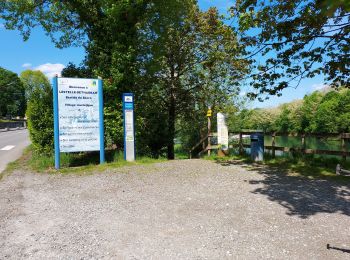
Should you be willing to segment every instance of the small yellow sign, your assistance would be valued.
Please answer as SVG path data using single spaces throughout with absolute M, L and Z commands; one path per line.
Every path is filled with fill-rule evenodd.
M 212 110 L 210 109 L 208 109 L 207 113 L 207 117 L 211 117 L 212 115 Z

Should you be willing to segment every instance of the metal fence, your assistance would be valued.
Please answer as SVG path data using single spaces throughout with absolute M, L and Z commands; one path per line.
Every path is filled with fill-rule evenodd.
M 272 144 L 263 146 L 268 150 L 271 151 L 272 156 L 275 157 L 275 152 L 278 151 L 293 153 L 328 155 L 341 156 L 345 161 L 347 157 L 350 157 L 350 152 L 347 148 L 346 144 L 350 139 L 350 133 L 307 133 L 309 134 L 301 133 L 281 133 L 274 132 L 270 133 L 264 133 L 264 136 L 270 136 L 272 139 Z M 308 149 L 306 145 L 306 137 L 327 138 L 335 138 L 339 141 L 340 145 L 340 150 L 328 149 Z M 217 137 L 217 133 L 210 133 L 201 139 L 190 151 L 190 158 L 195 154 L 199 156 L 207 151 L 209 156 L 211 151 L 212 150 L 218 150 L 218 144 L 213 144 L 212 140 L 213 140 Z M 229 133 L 230 137 L 237 140 L 236 144 L 231 144 L 230 147 L 238 148 L 240 154 L 244 154 L 244 148 L 250 148 L 251 145 L 243 142 L 243 138 L 248 137 L 250 140 L 250 134 L 254 133 L 254 131 L 246 131 L 242 132 Z M 276 137 L 279 136 L 300 137 L 300 143 L 298 147 L 278 146 L 276 144 Z M 197 153 L 193 152 L 198 151 Z
M 0 122 L 0 130 L 8 130 L 22 128 L 26 128 L 27 124 L 26 125 L 26 121 L 22 120 L 22 121 L 4 122 Z

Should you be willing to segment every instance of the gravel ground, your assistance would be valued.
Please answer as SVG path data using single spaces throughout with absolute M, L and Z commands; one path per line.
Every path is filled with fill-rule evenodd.
M 350 184 L 345 185 L 340 183 L 322 180 L 309 180 L 286 176 L 280 172 L 275 172 L 264 167 L 252 169 L 246 166 L 233 163 L 221 165 L 214 162 L 202 160 L 183 160 L 140 166 L 125 167 L 85 176 L 36 174 L 18 171 L 0 181 L 0 259 L 102 259 L 267 259 L 350 259 Z M 332 247 L 327 249 L 327 243 Z

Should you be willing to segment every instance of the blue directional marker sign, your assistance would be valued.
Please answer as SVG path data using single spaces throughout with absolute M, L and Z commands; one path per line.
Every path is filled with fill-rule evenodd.
M 124 128 L 124 159 L 128 161 L 134 161 L 135 159 L 135 137 L 134 116 L 134 95 L 131 93 L 124 93 L 123 96 L 123 106 Z

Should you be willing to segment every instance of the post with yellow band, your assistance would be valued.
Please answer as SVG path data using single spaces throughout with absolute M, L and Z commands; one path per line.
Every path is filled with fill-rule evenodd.
M 208 107 L 207 115 L 208 123 L 208 147 L 207 145 L 208 156 L 212 155 L 211 154 L 211 136 L 210 138 L 211 132 L 211 120 L 212 112 L 211 107 Z

